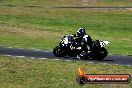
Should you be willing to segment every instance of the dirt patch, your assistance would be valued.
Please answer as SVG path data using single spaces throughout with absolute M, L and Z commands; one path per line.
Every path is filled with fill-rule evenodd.
M 50 1 L 65 1 L 63 0 L 47 0 Z
M 94 2 L 98 0 L 79 0 L 77 1 L 84 2 Z M 50 1 L 65 1 L 63 0 L 47 0 Z
M 4 26 L 4 27 L 0 26 L 0 33 L 12 33 L 12 34 L 21 34 L 26 36 L 29 36 L 29 37 L 36 37 L 37 38 L 37 37 L 52 37 L 53 39 L 54 37 L 60 37 L 62 35 L 59 33 L 58 32 L 50 32 L 50 31 L 36 30 L 36 29 L 25 29 L 25 28 L 18 28 L 18 27 L 6 27 Z M 53 37 L 53 36 L 55 36 Z
M 96 2 L 98 0 L 80 0 L 80 2 Z

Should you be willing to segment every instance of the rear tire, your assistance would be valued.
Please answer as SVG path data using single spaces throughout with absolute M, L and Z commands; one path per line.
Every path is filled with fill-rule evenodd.
M 108 53 L 106 49 L 104 47 L 100 49 L 100 52 L 96 53 L 90 57 L 93 59 L 100 60 L 102 60 L 106 57 Z

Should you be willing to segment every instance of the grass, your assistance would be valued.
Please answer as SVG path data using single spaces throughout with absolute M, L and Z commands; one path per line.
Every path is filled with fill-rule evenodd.
M 84 0 L 89 2 L 82 2 L 78 0 L 71 0 L 73 1 L 69 0 L 54 0 L 56 1 L 50 0 L 1 0 L 1 2 L 0 0 L 1 4 L 10 4 L 25 5 L 43 5 L 41 6 L 46 5 L 82 5 L 87 6 L 85 5 L 90 6 L 96 6 L 94 5 L 99 6 L 131 6 L 132 5 L 132 1 L 130 0 Z
M 0 0 L 0 4 L 3 5 L 8 4 L 13 5 L 17 5 L 16 7 L 6 6 L 0 6 L 0 46 L 7 47 L 37 48 L 50 50 L 54 48 L 58 43 L 63 35 L 72 34 L 76 32 L 79 27 L 85 27 L 87 30 L 87 32 L 94 40 L 97 39 L 107 40 L 111 42 L 106 48 L 108 49 L 109 53 L 116 54 L 132 54 L 132 45 L 131 47 L 132 39 L 132 24 L 131 26 L 132 20 L 132 10 L 101 10 L 79 9 L 54 9 L 44 7 L 50 5 L 75 5 L 98 6 L 132 6 L 131 0 L 102 0 L 95 2 L 76 2 L 76 0 L 69 0 L 59 1 L 53 2 L 55 1 L 41 0 Z M 10 88 L 14 87 L 23 88 L 82 88 L 82 86 L 79 86 L 75 81 L 77 71 L 76 71 L 79 65 L 83 65 L 86 69 L 89 74 L 132 74 L 132 66 L 122 65 L 116 65 L 97 63 L 93 63 L 74 61 L 69 62 L 61 60 L 59 61 L 49 60 L 45 60 L 26 58 L 22 58 L 20 59 L 16 57 L 12 57 L 0 56 L 0 88 Z M 115 84 L 94 84 L 84 85 L 83 88 L 90 88 L 92 87 L 97 88 L 111 88 L 111 87 L 115 88 L 119 87 L 120 88 L 130 88 L 132 85 L 131 83 L 129 84 L 121 84 L 123 85 Z M 29 5 L 36 5 L 39 7 L 25 7 Z
M 8 57 L 4 56 L 0 56 L 0 82 L 1 88 L 17 88 L 15 87 L 24 88 L 82 88 L 82 86 L 78 85 L 75 80 L 76 78 L 78 66 L 83 65 L 88 73 L 91 74 L 120 74 L 118 73 L 127 74 L 132 74 L 132 66 L 120 65 L 114 65 L 98 63 L 91 63 L 76 61 L 72 61 L 70 62 L 62 60 L 57 61 L 53 60 L 45 60 L 37 59 L 26 58 Z M 99 88 L 111 88 L 111 87 L 115 88 L 119 87 L 120 88 L 129 88 L 132 86 L 131 82 L 130 84 L 88 84 L 83 86 L 83 88 L 92 88 L 90 87 Z
M 41 9 L 30 7 L 19 7 L 21 8 L 14 7 L 10 8 L 6 7 L 2 7 L 4 8 L 1 8 L 0 17 L 0 44 L 1 46 L 10 47 L 18 47 L 33 48 L 37 48 L 50 50 L 54 48 L 58 43 L 63 35 L 71 34 L 76 33 L 77 29 L 80 27 L 85 27 L 87 30 L 87 32 L 94 40 L 97 39 L 107 40 L 111 42 L 108 46 L 107 48 L 110 53 L 115 54 L 132 54 L 132 45 L 131 47 L 132 37 L 131 33 L 132 31 L 132 24 L 131 26 L 132 17 L 131 19 L 132 12 L 128 10 L 109 10 L 111 11 L 105 10 L 101 10 L 97 11 L 97 10 L 77 9 L 60 9 L 40 8 Z

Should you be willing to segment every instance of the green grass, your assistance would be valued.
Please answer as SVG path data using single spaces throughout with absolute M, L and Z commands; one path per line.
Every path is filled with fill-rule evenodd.
M 85 68 L 88 74 L 121 74 L 119 73 L 126 74 L 132 74 L 132 66 L 120 65 L 114 65 L 98 63 L 91 63 L 76 61 L 72 61 L 70 62 L 62 60 L 59 61 L 49 60 L 33 59 L 26 57 L 28 58 L 20 58 L 12 57 L 0 56 L 0 88 L 17 88 L 15 87 L 22 88 L 83 88 L 93 88 L 91 87 L 98 88 L 118 88 L 116 87 L 123 88 L 129 88 L 132 86 L 131 82 L 130 84 L 87 84 L 83 86 L 78 85 L 75 80 L 76 79 L 78 67 L 82 64 Z
M 56 1 L 50 0 L 1 0 L 0 3 L 3 4 L 10 4 L 25 5 L 82 5 L 87 6 L 85 5 L 90 6 L 132 6 L 132 1 L 130 0 L 95 0 L 97 1 L 93 0 L 89 0 L 89 2 L 81 2 L 78 0 L 54 0 Z
M 132 45 L 131 47 L 132 37 L 131 33 L 132 31 L 132 24 L 131 26 L 132 19 L 131 14 L 132 16 L 132 12 L 123 10 L 123 11 L 119 10 L 115 11 L 106 11 L 108 10 L 102 11 L 103 10 L 98 11 L 94 10 L 95 11 L 83 9 L 57 9 L 39 8 L 41 9 L 35 8 L 26 8 L 22 9 L 23 7 L 18 8 L 16 7 L 11 8 L 7 9 L 8 8 L 9 7 L 4 7 L 5 9 L 1 9 L 0 22 L 0 29 L 1 27 L 0 34 L 0 45 L 3 46 L 7 47 L 8 46 L 15 47 L 36 48 L 44 49 L 48 49 L 50 50 L 54 48 L 60 40 L 63 35 L 71 34 L 76 33 L 77 29 L 80 27 L 84 27 L 87 29 L 87 33 L 90 34 L 93 39 L 100 39 L 107 40 L 111 42 L 108 46 L 107 48 L 110 53 L 115 54 L 132 54 Z
M 132 54 L 132 45 L 131 47 L 132 39 L 132 24 L 131 26 L 132 20 L 132 10 L 101 10 L 79 9 L 54 9 L 44 7 L 50 5 L 77 5 L 100 6 L 132 6 L 131 0 L 101 0 L 97 2 L 91 2 L 87 3 L 79 2 L 74 2 L 77 0 L 66 0 L 59 2 L 60 1 L 53 2 L 55 1 L 41 0 L 0 0 L 1 5 L 9 4 L 20 5 L 16 7 L 4 6 L 0 6 L 0 46 L 7 47 L 37 48 L 42 49 L 52 50 L 59 42 L 62 36 L 75 33 L 79 27 L 85 27 L 87 30 L 87 32 L 94 40 L 97 39 L 107 40 L 111 42 L 106 48 L 108 49 L 109 53 L 114 54 Z M 93 63 L 74 61 L 69 62 L 61 60 L 59 61 L 49 60 L 45 60 L 26 58 L 21 58 L 0 56 L 0 88 L 59 88 L 82 88 L 82 86 L 78 85 L 75 80 L 77 72 L 78 65 L 83 65 L 86 69 L 89 74 L 132 74 L 132 66 L 122 65 L 116 65 L 97 63 Z M 83 88 L 111 88 L 111 87 L 115 88 L 119 87 L 120 88 L 130 88 L 132 85 L 131 83 L 129 84 L 96 84 L 92 84 L 84 85 Z M 23 7 L 28 5 L 34 5 L 43 6 L 43 8 L 37 7 Z

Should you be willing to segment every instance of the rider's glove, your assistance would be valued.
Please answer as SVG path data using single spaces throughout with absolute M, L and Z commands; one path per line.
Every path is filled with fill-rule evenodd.
M 76 34 L 73 34 L 70 36 L 75 37 L 76 37 Z

